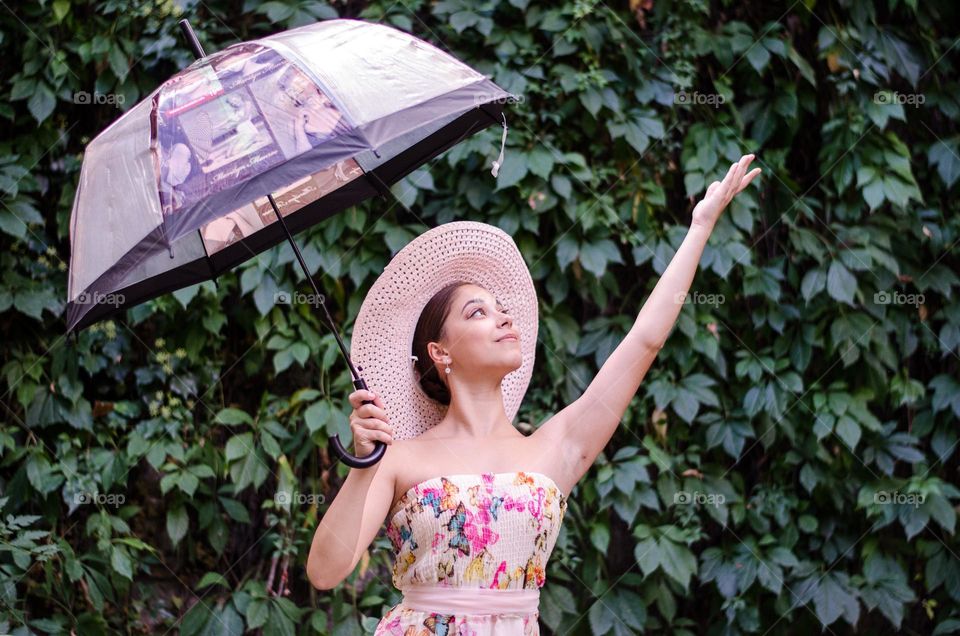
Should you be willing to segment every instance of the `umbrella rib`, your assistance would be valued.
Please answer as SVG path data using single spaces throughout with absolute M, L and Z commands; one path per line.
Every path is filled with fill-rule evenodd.
M 367 180 L 371 182 L 374 187 L 384 199 L 389 198 L 390 191 L 388 187 L 374 170 L 367 172 L 361 165 L 360 168 Z

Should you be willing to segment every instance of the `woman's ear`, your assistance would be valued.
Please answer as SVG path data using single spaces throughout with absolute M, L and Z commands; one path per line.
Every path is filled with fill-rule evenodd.
M 448 356 L 448 354 L 444 348 L 438 343 L 434 342 L 427 343 L 427 350 L 431 360 L 435 363 L 442 363 Z

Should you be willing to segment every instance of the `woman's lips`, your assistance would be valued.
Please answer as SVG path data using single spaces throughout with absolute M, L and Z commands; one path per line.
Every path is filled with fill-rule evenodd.
M 515 341 L 519 340 L 518 339 L 518 338 L 514 336 L 506 336 L 498 340 L 498 342 Z

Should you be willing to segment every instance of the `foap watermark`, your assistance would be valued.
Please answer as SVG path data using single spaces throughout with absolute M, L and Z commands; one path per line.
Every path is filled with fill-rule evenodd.
M 73 498 L 74 503 L 78 505 L 84 505 L 91 504 L 113 506 L 115 507 L 125 505 L 125 494 L 92 493 L 86 492 L 75 492 Z
M 718 108 L 725 103 L 725 99 L 723 95 L 718 93 L 702 93 L 698 91 L 688 91 L 683 90 L 674 93 L 673 100 L 674 104 L 683 106 L 694 105 L 706 105 Z
M 275 492 L 274 501 L 277 506 L 284 506 L 292 504 L 297 505 L 321 505 L 325 503 L 325 498 L 324 494 L 312 493 L 291 492 L 283 490 Z
M 100 93 L 96 92 L 90 93 L 86 91 L 76 91 L 73 95 L 73 100 L 75 104 L 88 105 L 99 105 L 104 104 L 113 105 L 118 108 L 125 103 L 125 96 L 120 93 Z
M 292 292 L 286 291 L 277 291 L 274 295 L 274 300 L 275 304 L 287 304 L 292 305 L 307 304 L 316 307 L 326 302 L 324 294 L 305 293 L 297 291 Z
M 74 302 L 77 305 L 92 305 L 103 304 L 110 305 L 117 307 L 126 303 L 125 294 L 111 292 L 106 294 L 96 291 L 89 292 L 85 291 L 80 293 Z
M 921 493 L 908 493 L 897 491 L 885 491 L 881 490 L 874 493 L 874 503 L 880 505 L 889 505 L 893 504 L 900 505 L 913 505 L 916 509 L 925 502 L 925 494 Z
M 896 290 L 890 291 L 879 291 L 874 293 L 874 300 L 875 304 L 884 305 L 910 305 L 919 307 L 924 304 L 925 300 L 924 294 L 920 293 L 916 294 L 906 294 Z
M 687 491 L 681 490 L 674 493 L 673 499 L 674 505 L 688 505 L 695 504 L 719 506 L 725 504 L 725 496 L 721 493 L 706 493 L 698 491 Z
M 902 93 L 895 91 L 875 91 L 873 98 L 873 103 L 881 105 L 888 105 L 897 104 L 917 107 L 925 103 L 925 96 L 921 93 Z
M 519 95 L 508 94 L 505 96 L 499 93 L 495 94 L 479 94 L 474 96 L 474 108 L 484 104 L 510 104 L 525 103 L 525 96 L 521 94 Z
M 725 303 L 725 296 L 722 294 L 707 294 L 697 291 L 692 292 L 677 292 L 674 298 L 675 302 L 679 304 L 688 304 L 711 305 L 717 306 Z

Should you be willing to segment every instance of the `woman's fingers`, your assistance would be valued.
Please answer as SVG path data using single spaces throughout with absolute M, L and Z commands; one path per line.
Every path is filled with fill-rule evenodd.
M 349 394 L 348 399 L 349 402 L 354 409 L 359 408 L 363 400 L 370 399 L 367 395 L 372 395 L 372 393 L 361 389 L 357 389 Z
M 726 201 L 728 201 L 745 187 L 743 183 L 744 175 L 747 169 L 756 155 L 751 154 L 743 156 L 731 166 L 731 171 L 728 172 L 729 181 L 725 178 L 724 182 L 725 186 L 724 192 Z
M 733 179 L 737 168 L 737 162 L 733 162 L 728 170 L 728 171 L 723 180 L 722 184 L 725 191 L 729 189 L 730 185 L 733 183 Z
M 371 391 L 362 389 L 359 389 L 349 394 L 348 398 L 349 402 L 354 409 L 358 409 L 362 407 L 364 401 L 372 400 L 374 405 L 382 409 L 386 409 L 380 396 Z
M 375 404 L 363 404 L 358 408 L 354 409 L 359 417 L 364 418 L 374 418 L 389 422 L 390 418 L 385 409 L 378 406 Z
M 762 170 L 759 166 L 752 171 L 741 181 L 741 185 L 737 191 L 738 193 L 747 187 L 752 181 Z
M 393 443 L 393 426 L 381 420 L 371 419 L 367 419 L 359 420 L 361 426 L 365 429 L 368 439 L 378 439 L 391 444 Z
M 735 181 L 734 180 L 735 187 L 739 186 L 742 179 L 754 157 L 754 154 L 749 154 L 742 157 L 738 163 L 738 167 L 737 174 Z
M 393 435 L 393 428 L 392 424 L 377 418 L 357 418 L 355 422 L 358 426 L 371 430 L 381 431 L 390 435 Z
M 351 427 L 355 442 L 370 442 L 378 440 L 391 445 L 393 441 L 393 426 L 381 420 L 372 418 L 355 418 L 351 423 Z
M 349 395 L 349 400 L 353 408 L 350 419 L 351 426 L 355 428 L 355 438 L 359 435 L 366 435 L 365 429 L 378 429 L 388 436 L 392 435 L 393 430 L 389 415 L 386 411 L 380 397 L 369 390 L 358 389 Z M 363 403 L 371 399 L 373 403 Z

